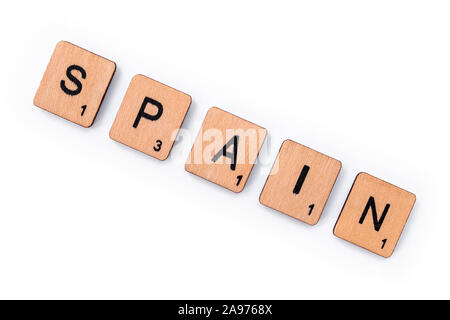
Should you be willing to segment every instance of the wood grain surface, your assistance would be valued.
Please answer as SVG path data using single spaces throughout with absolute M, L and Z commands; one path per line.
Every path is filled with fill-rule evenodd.
M 366 173 L 360 173 L 356 178 L 333 231 L 336 236 L 384 257 L 387 258 L 392 255 L 413 207 L 416 199 L 415 195 L 409 192 Z
M 184 93 L 159 82 L 142 75 L 136 75 L 132 79 L 111 129 L 110 134 L 111 139 L 124 144 L 128 146 L 160 160 L 166 160 L 172 148 L 179 129 L 180 129 L 191 104 L 191 97 Z
M 62 41 L 57 44 L 40 84 L 34 99 L 34 104 L 41 108 L 84 127 L 90 127 L 93 123 L 97 114 L 115 71 L 116 67 L 115 63 L 93 53 L 65 41 Z
M 260 196 L 260 203 L 271 208 L 311 225 L 315 225 L 319 220 L 342 166 L 341 162 L 328 156 L 295 142 L 291 140 L 286 140 L 283 143 Z
M 241 192 L 245 185 L 254 165 L 266 136 L 266 129 L 216 107 L 209 109 L 192 149 L 185 166 L 186 171 L 187 171 L 226 188 L 234 192 Z M 225 146 L 228 156 L 223 156 L 223 150 Z

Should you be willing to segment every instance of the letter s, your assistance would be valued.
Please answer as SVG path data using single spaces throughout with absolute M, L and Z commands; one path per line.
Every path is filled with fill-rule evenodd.
M 86 71 L 81 67 L 77 65 L 72 65 L 67 68 L 66 73 L 67 76 L 69 80 L 73 82 L 77 87 L 75 90 L 68 89 L 65 84 L 65 80 L 61 80 L 60 85 L 62 90 L 67 94 L 73 96 L 77 95 L 81 92 L 82 88 L 82 84 L 72 73 L 73 70 L 78 70 L 81 74 L 81 76 L 84 80 L 86 77 Z

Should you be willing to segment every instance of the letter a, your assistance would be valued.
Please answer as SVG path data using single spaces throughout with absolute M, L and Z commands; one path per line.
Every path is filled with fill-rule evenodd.
M 215 162 L 222 156 L 232 159 L 231 160 L 230 170 L 235 171 L 237 158 L 239 136 L 236 135 L 230 139 L 216 155 L 212 158 L 212 162 Z M 233 146 L 233 153 L 231 153 L 227 152 L 227 150 L 232 144 Z

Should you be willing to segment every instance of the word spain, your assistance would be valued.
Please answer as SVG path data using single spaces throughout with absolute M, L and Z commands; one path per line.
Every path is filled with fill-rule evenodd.
M 67 42 L 63 41 L 57 44 L 34 98 L 34 104 L 39 107 L 84 127 L 90 127 L 94 121 L 116 69 L 116 63 Z M 168 157 L 191 104 L 192 96 L 142 75 L 136 75 L 132 79 L 109 133 L 110 138 L 159 160 L 164 160 Z M 285 140 L 282 144 L 259 198 L 261 204 L 311 225 L 317 224 L 342 167 L 340 161 L 291 140 Z M 186 171 L 210 181 L 234 192 L 241 192 L 244 188 L 266 137 L 267 129 L 214 106 L 207 113 L 185 165 Z M 356 177 L 334 228 L 336 236 L 387 258 L 392 255 L 414 205 L 416 195 L 366 173 L 360 173 Z

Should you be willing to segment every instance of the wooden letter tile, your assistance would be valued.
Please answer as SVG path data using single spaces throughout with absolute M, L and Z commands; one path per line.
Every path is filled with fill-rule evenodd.
M 338 237 L 371 251 L 386 258 L 390 257 L 393 253 L 405 225 L 415 202 L 415 195 L 366 173 L 360 173 L 356 178 L 334 229 L 334 234 Z
M 266 135 L 266 129 L 218 108 L 214 107 L 208 110 L 200 131 L 196 139 L 185 167 L 187 171 L 228 189 L 235 192 L 241 192 L 245 185 L 260 151 Z
M 166 160 L 172 148 L 177 134 L 185 118 L 191 103 L 191 97 L 186 94 L 154 80 L 141 75 L 136 75 L 131 82 L 116 117 L 110 132 L 110 138 L 160 160 Z
M 65 41 L 62 41 L 57 44 L 34 99 L 34 104 L 39 107 L 84 127 L 90 127 L 93 123 L 100 107 L 102 101 L 116 69 L 115 63 Z
M 315 225 L 319 220 L 336 180 L 341 168 L 341 162 L 337 160 L 290 140 L 285 140 L 282 145 L 274 165 L 263 189 L 260 196 L 260 203 L 311 225 Z

